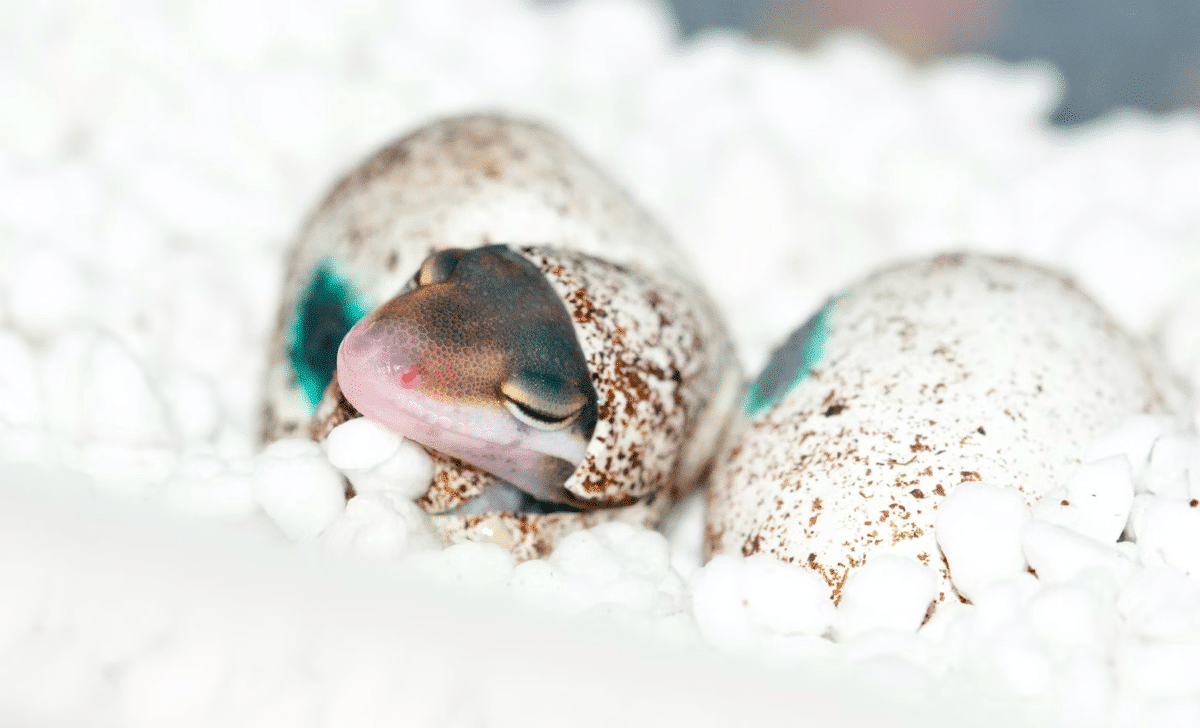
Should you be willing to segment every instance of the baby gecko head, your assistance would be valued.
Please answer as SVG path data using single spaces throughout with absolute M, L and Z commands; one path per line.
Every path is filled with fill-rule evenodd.
M 537 267 L 505 245 L 493 245 L 470 250 L 450 249 L 434 252 L 425 260 L 409 287 L 354 325 L 338 348 L 337 379 L 344 396 L 359 412 L 414 441 L 492 473 L 541 500 L 586 506 L 562 486 L 582 461 L 596 425 L 597 397 L 586 360 L 564 303 Z

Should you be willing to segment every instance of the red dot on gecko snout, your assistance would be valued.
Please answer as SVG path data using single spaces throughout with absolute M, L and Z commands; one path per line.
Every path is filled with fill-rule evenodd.
M 400 375 L 400 382 L 403 387 L 408 388 L 414 388 L 419 384 L 421 377 L 421 373 L 419 368 L 413 368 Z

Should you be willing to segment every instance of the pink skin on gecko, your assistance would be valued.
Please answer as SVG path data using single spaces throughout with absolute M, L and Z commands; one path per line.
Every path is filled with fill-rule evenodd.
M 562 486 L 582 461 L 596 423 L 596 396 L 584 356 L 565 306 L 539 270 L 519 254 L 500 244 L 471 250 L 451 249 L 430 254 L 410 286 L 356 324 L 341 342 L 337 359 L 337 380 L 346 399 L 365 416 L 422 445 L 485 470 L 538 499 L 583 508 L 590 507 Z

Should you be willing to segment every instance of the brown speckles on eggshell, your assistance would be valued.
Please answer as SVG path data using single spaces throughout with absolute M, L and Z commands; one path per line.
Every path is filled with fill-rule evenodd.
M 470 248 L 496 243 L 564 252 L 540 256 L 544 271 L 562 295 L 598 379 L 600 422 L 581 469 L 571 478 L 572 491 L 603 505 L 633 504 L 589 513 L 494 517 L 434 517 L 447 540 L 490 540 L 510 546 L 520 559 L 545 554 L 562 535 L 607 518 L 654 524 L 671 502 L 688 492 L 706 475 L 740 393 L 741 372 L 728 335 L 711 300 L 699 289 L 689 266 L 664 229 L 619 186 L 561 136 L 537 123 L 495 115 L 472 115 L 433 122 L 383 147 L 346 175 L 314 210 L 289 253 L 281 306 L 271 344 L 261 435 L 264 444 L 308 424 L 311 412 L 288 363 L 285 334 L 290 314 L 317 266 L 331 259 L 373 309 L 401 291 L 430 252 L 450 248 Z M 420 504 L 433 511 L 454 507 L 484 487 L 479 472 L 451 462 L 435 461 L 435 482 Z
M 541 269 L 572 311 L 577 334 L 588 362 L 598 396 L 598 423 L 583 462 L 564 487 L 591 502 L 611 503 L 624 502 L 664 488 L 683 494 L 695 483 L 680 484 L 676 473 L 709 466 L 682 463 L 685 453 L 681 446 L 707 412 L 706 393 L 721 373 L 697 335 L 709 328 L 700 318 L 686 287 L 668 280 L 656 280 L 635 270 L 598 264 L 594 259 L 569 251 L 540 247 L 521 248 L 522 253 Z
M 483 541 L 497 544 L 507 549 L 520 561 L 543 557 L 549 554 L 557 543 L 572 533 L 608 522 L 622 522 L 651 527 L 659 521 L 671 503 L 665 494 L 656 494 L 627 507 L 602 509 L 580 513 L 525 514 L 500 512 L 469 515 L 434 515 L 431 519 L 435 529 L 449 545 L 472 541 Z
M 826 338 L 819 376 L 800 383 L 778 405 L 747 422 L 719 460 L 708 496 L 709 541 L 707 554 L 739 551 L 749 534 L 757 534 L 756 549 L 787 561 L 803 561 L 825 578 L 836 602 L 847 574 L 876 553 L 893 552 L 927 563 L 938 553 L 933 527 L 939 502 L 961 482 L 982 480 L 1024 492 L 1029 503 L 1064 479 L 1092 439 L 1149 403 L 1162 401 L 1136 342 L 1112 326 L 1106 313 L 1055 274 L 1027 264 L 975 255 L 958 254 L 902 264 L 878 273 L 841 295 Z M 943 594 L 953 594 L 948 571 L 940 561 Z M 1057 345 L 1051 354 L 1042 345 L 1049 335 Z M 853 404 L 829 415 L 835 403 Z M 763 530 L 768 519 L 782 527 Z
M 429 451 L 434 467 L 433 479 L 430 488 L 415 502 L 423 509 L 430 513 L 440 513 L 454 509 L 480 494 L 493 480 L 491 476 L 459 460 L 433 451 Z

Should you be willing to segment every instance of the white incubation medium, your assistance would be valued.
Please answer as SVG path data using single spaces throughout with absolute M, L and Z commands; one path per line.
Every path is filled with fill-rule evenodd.
M 689 649 L 647 647 L 624 633 L 583 620 L 547 619 L 485 595 L 468 601 L 418 578 L 380 579 L 378 570 L 329 558 L 313 558 L 251 529 L 198 521 L 176 522 L 150 510 L 100 497 L 74 476 L 15 465 L 0 470 L 0 595 L 0 643 L 8 652 L 35 631 L 51 651 L 75 638 L 85 645 L 72 664 L 72 680 L 65 680 L 52 660 L 36 660 L 2 674 L 0 702 L 11 715 L 54 718 L 72 724 L 146 725 L 198 716 L 248 716 L 261 711 L 322 709 L 345 720 L 368 715 L 406 725 L 438 725 L 466 715 L 493 725 L 518 721 L 525 726 L 589 725 L 687 725 L 792 724 L 801 714 L 809 725 L 827 727 L 887 723 L 899 726 L 1029 724 L 1025 715 L 962 684 L 932 704 L 847 669 L 796 667 L 784 670 Z M 48 607 L 66 616 L 49 622 L 20 605 Z M 228 703 L 239 691 L 260 701 L 229 712 Z M 579 705 L 581 685 L 591 694 L 622 697 Z M 19 692 L 41 690 L 41 702 Z

